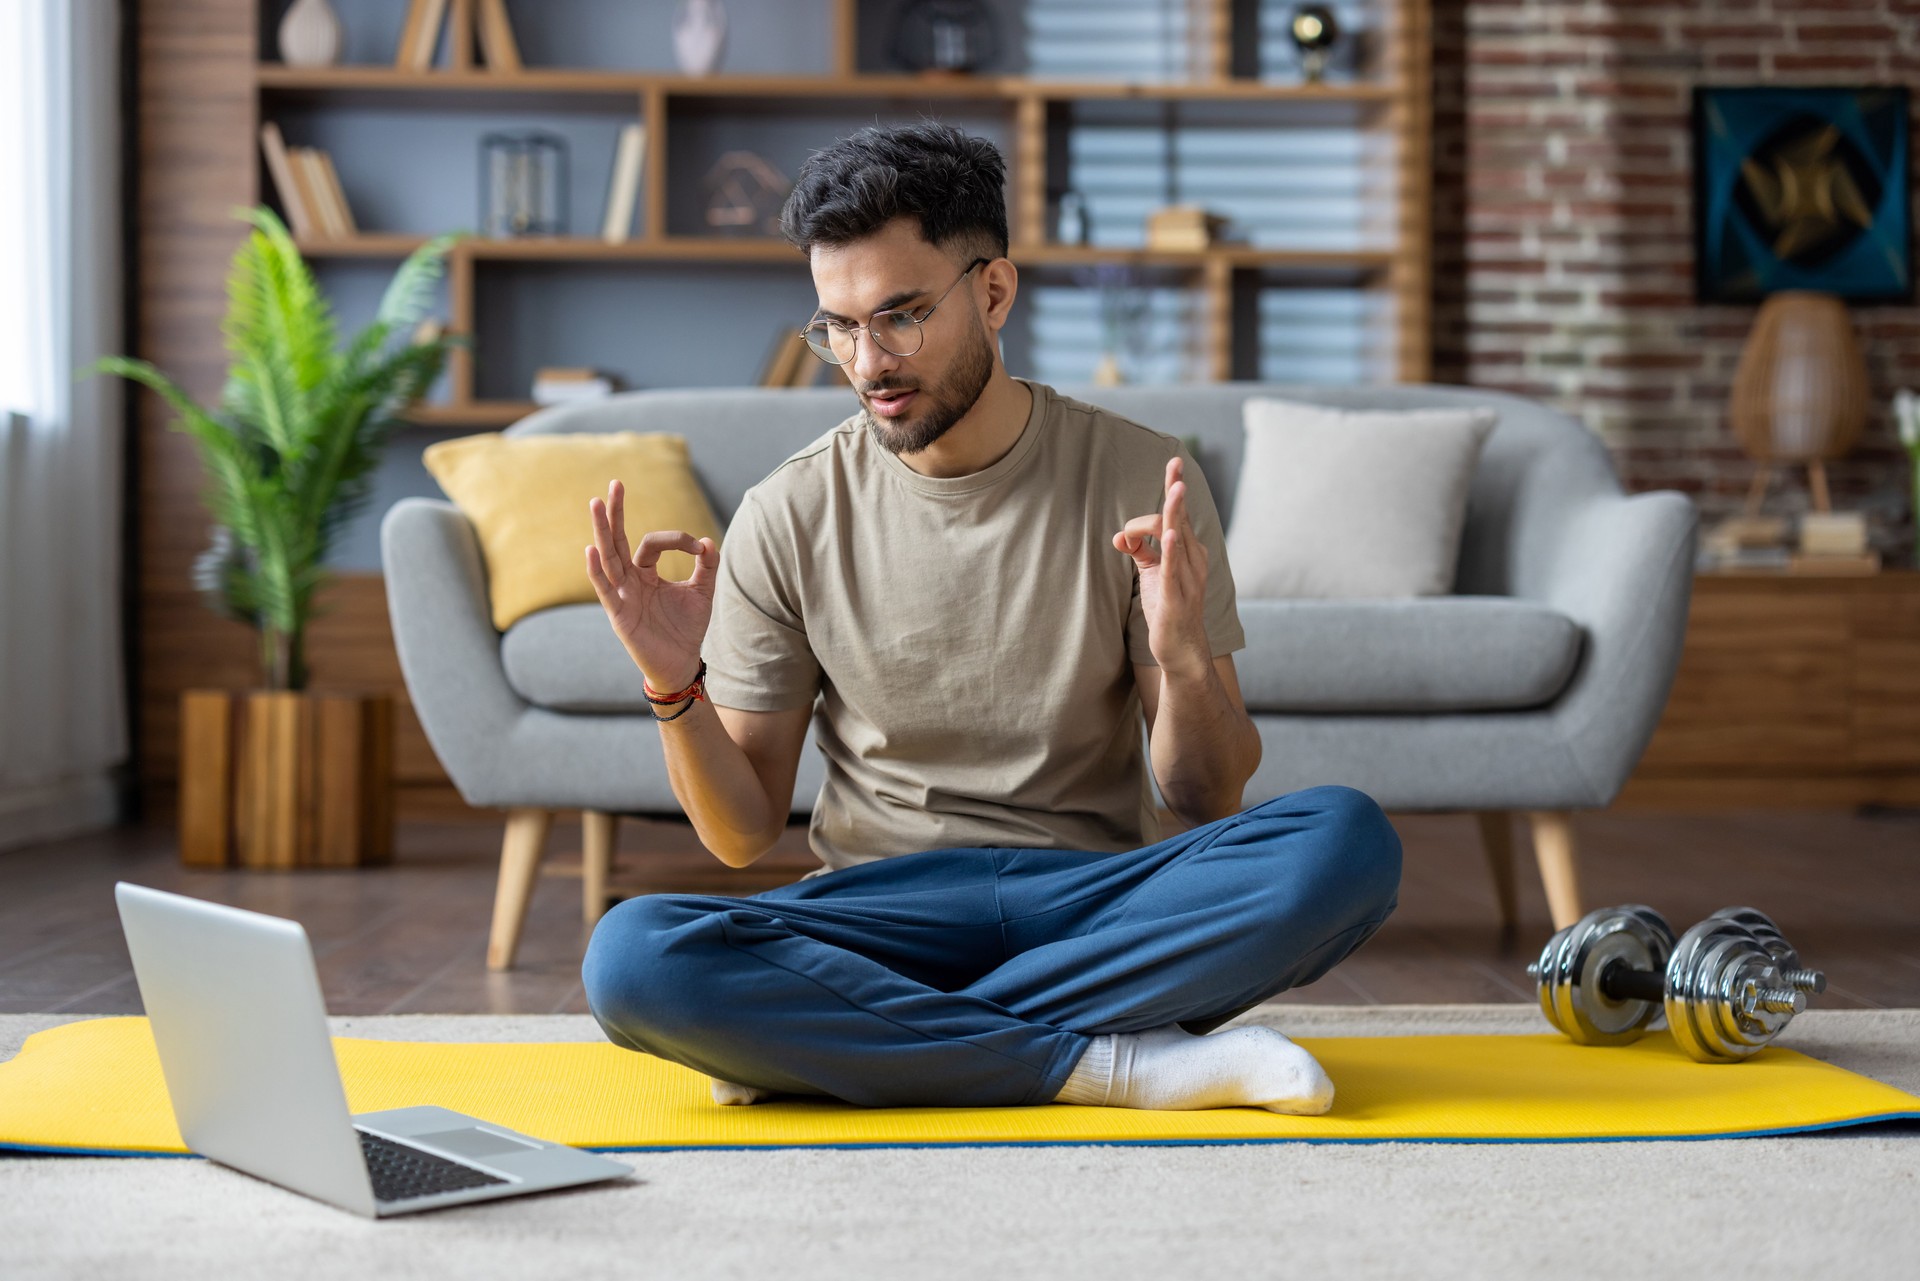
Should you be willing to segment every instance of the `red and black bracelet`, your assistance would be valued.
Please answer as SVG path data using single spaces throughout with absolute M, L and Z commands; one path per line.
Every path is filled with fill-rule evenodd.
M 708 666 L 703 659 L 692 683 L 684 689 L 671 694 L 665 694 L 655 690 L 643 679 L 643 692 L 649 703 L 655 705 L 669 705 L 686 700 L 688 705 L 669 716 L 661 716 L 655 711 L 655 719 L 662 723 L 671 721 L 685 714 L 697 702 L 704 699 L 704 680 Z

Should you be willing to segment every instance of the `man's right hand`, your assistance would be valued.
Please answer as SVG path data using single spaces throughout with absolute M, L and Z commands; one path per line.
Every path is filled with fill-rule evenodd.
M 589 578 L 617 636 L 653 688 L 663 691 L 681 690 L 693 681 L 699 666 L 701 645 L 709 624 L 719 557 L 718 545 L 710 538 L 697 539 L 683 531 L 656 531 L 645 534 L 637 550 L 629 554 L 624 525 L 622 481 L 610 482 L 608 500 L 590 499 L 595 543 L 585 549 Z M 675 549 L 696 556 L 695 574 L 685 582 L 663 581 L 656 568 L 661 553 Z

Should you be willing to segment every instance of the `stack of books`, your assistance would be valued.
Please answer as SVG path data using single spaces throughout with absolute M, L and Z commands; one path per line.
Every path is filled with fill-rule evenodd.
M 1791 558 L 1790 570 L 1794 572 L 1824 574 L 1876 574 L 1881 567 L 1879 554 L 1868 547 L 1867 523 L 1863 512 L 1809 512 L 1800 519 L 1798 554 Z
M 1862 513 L 1808 513 L 1800 516 L 1796 547 L 1789 521 L 1785 517 L 1736 516 L 1723 521 L 1703 537 L 1696 565 L 1697 570 L 1725 573 L 1779 573 L 1813 575 L 1876 574 L 1882 566 L 1879 554 L 1867 547 L 1867 525 Z
M 542 367 L 536 371 L 532 392 L 533 402 L 542 406 L 605 398 L 615 391 L 614 379 L 588 367 Z
M 307 147 L 287 147 L 278 125 L 270 122 L 262 126 L 261 137 L 267 165 L 292 230 L 297 238 L 312 240 L 348 239 L 357 234 L 357 227 L 330 157 L 323 149 Z

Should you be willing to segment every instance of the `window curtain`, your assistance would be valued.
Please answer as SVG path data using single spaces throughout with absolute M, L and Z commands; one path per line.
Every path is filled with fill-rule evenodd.
M 119 816 L 119 766 L 128 756 L 127 701 L 121 644 L 123 397 L 121 380 L 96 375 L 76 382 L 75 372 L 101 355 L 122 350 L 119 48 L 122 32 L 116 0 L 0 0 L 0 849 L 46 841 L 114 823 Z

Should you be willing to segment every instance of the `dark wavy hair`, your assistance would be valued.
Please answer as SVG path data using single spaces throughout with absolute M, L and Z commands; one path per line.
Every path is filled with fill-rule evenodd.
M 1005 256 L 1008 248 L 1004 158 L 992 143 L 935 120 L 923 120 L 916 123 L 865 127 L 810 156 L 804 163 L 780 216 L 784 237 L 804 254 L 817 245 L 839 247 L 872 235 L 897 216 L 917 217 L 924 240 L 960 259 Z

